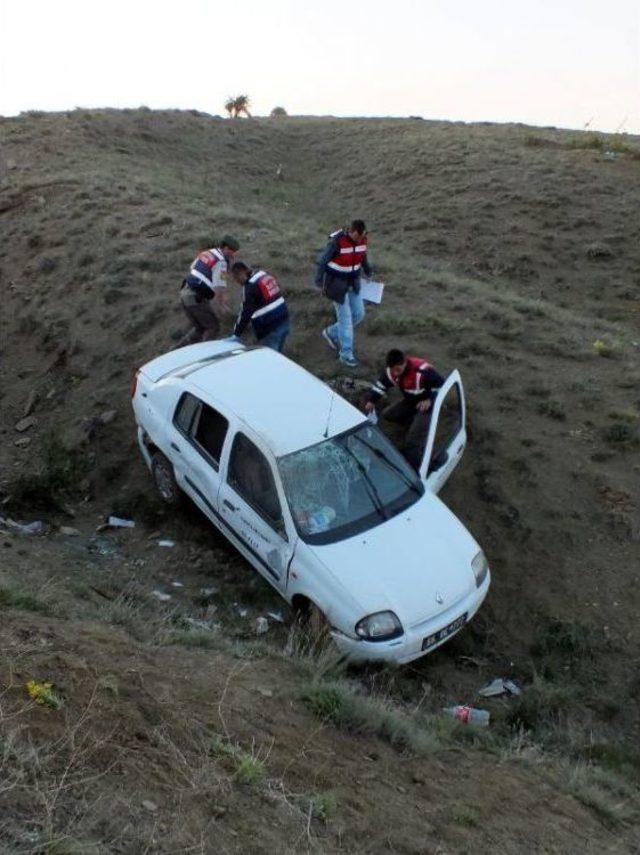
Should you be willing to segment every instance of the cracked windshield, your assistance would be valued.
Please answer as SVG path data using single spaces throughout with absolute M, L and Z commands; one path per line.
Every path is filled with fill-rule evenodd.
M 423 492 L 423 487 L 416 473 L 376 427 L 366 424 L 353 430 L 282 458 L 279 464 L 289 505 L 300 535 L 308 542 L 317 544 L 330 543 L 366 530 L 395 515 L 413 504 Z

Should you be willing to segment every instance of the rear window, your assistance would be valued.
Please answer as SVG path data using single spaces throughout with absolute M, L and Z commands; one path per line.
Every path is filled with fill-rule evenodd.
M 229 425 L 228 420 L 216 410 L 206 404 L 202 404 L 201 409 L 193 435 L 198 445 L 202 447 L 216 463 L 219 463 L 222 449 Z
M 197 398 L 187 392 L 181 397 L 175 412 L 174 423 L 182 432 L 187 433 L 190 431 L 194 416 L 200 404 Z

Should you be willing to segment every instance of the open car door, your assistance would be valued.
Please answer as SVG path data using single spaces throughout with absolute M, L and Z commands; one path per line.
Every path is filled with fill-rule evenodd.
M 438 392 L 433 404 L 430 422 L 424 454 L 420 468 L 420 476 L 431 491 L 437 494 L 460 460 L 466 444 L 465 411 L 464 390 L 459 372 L 455 370 L 447 378 Z

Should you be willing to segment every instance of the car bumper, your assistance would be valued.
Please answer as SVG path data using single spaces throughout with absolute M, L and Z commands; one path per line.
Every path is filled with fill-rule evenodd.
M 489 572 L 483 584 L 455 606 L 433 618 L 409 629 L 399 638 L 381 642 L 372 642 L 344 635 L 337 631 L 332 633 L 337 647 L 352 661 L 386 661 L 404 664 L 428 654 L 452 638 L 471 620 L 480 607 L 486 596 L 490 585 L 491 577 Z M 426 650 L 422 649 L 423 640 L 455 622 L 465 612 L 467 616 L 465 623 L 453 632 L 430 646 Z

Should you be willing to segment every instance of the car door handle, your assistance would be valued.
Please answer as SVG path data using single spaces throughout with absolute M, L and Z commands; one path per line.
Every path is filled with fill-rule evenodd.
M 236 511 L 237 507 L 235 506 L 230 502 L 226 499 L 225 500 L 224 498 L 223 503 L 226 507 L 232 511 Z
M 178 452 L 179 453 L 181 453 L 181 450 L 177 444 L 173 442 L 171 442 L 171 448 Z

